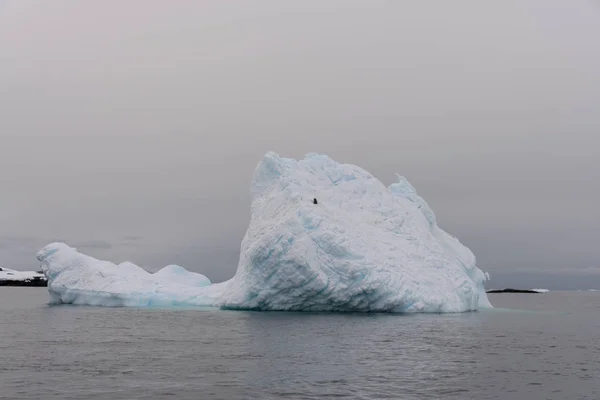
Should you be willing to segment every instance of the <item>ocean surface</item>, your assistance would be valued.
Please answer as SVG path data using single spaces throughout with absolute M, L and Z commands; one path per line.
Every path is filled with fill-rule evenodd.
M 446 315 L 334 314 L 224 311 L 211 309 L 137 309 L 47 305 L 48 297 L 46 288 L 19 288 L 1 287 L 0 292 L 0 399 L 7 399 L 309 399 L 336 398 L 361 399 L 600 399 L 600 292 L 552 292 L 541 294 L 490 294 L 495 310 Z

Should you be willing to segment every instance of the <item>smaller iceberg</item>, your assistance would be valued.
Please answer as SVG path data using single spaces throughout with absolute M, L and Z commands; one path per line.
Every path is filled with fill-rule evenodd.
M 48 289 L 54 303 L 107 306 L 130 306 L 135 307 L 184 305 L 192 303 L 197 296 L 196 289 L 211 285 L 210 280 L 204 275 L 188 271 L 178 265 L 170 265 L 154 273 L 150 273 L 133 263 L 125 262 L 117 265 L 107 261 L 102 261 L 83 254 L 63 243 L 54 243 L 47 246 L 39 252 L 37 257 L 48 280 Z

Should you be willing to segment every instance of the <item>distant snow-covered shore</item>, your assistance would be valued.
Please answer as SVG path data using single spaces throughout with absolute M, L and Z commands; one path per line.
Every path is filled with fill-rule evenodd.
M 19 271 L 6 268 L 0 266 L 0 286 L 47 286 L 47 281 L 46 277 L 42 274 L 34 271 Z

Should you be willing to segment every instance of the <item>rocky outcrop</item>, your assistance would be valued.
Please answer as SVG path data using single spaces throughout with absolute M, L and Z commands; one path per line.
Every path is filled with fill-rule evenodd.
M 506 289 L 490 290 L 486 292 L 489 293 L 540 293 L 540 292 L 532 290 L 516 289 L 508 288 Z

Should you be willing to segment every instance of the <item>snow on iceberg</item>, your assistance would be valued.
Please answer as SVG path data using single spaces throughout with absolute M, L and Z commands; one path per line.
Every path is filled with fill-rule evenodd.
M 238 268 L 234 278 L 222 283 L 212 284 L 203 276 L 173 266 L 152 275 L 129 262 L 118 265 L 88 257 L 65 245 L 57 243 L 46 246 L 37 256 L 49 281 L 48 289 L 56 302 L 112 306 L 183 305 L 213 306 L 231 309 L 314 311 L 400 312 L 463 312 L 491 306 L 482 284 L 489 277 L 476 267 L 474 254 L 455 238 L 439 228 L 432 210 L 403 176 L 388 188 L 366 171 L 354 165 L 338 163 L 324 155 L 310 154 L 300 161 L 283 158 L 272 152 L 265 155 L 255 171 L 251 192 L 251 222 L 242 243 Z

